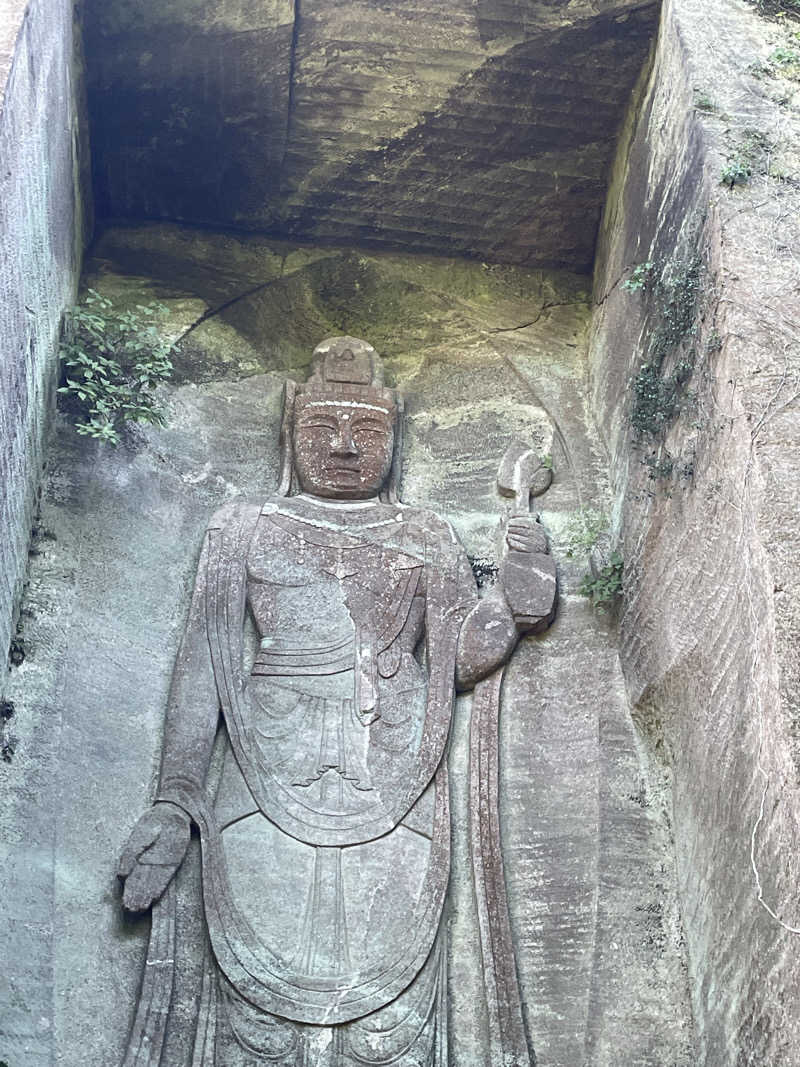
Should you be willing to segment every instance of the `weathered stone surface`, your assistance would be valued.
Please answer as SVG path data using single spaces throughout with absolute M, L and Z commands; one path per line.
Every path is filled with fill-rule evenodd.
M 342 326 L 373 317 L 390 376 L 407 395 L 407 444 L 402 483 L 403 499 L 448 516 L 484 577 L 496 559 L 495 529 L 507 502 L 494 491 L 498 459 L 515 436 L 552 452 L 555 481 L 538 505 L 559 567 L 560 613 L 548 635 L 523 640 L 509 666 L 501 703 L 501 810 L 511 910 L 528 1030 L 542 1065 L 694 1064 L 669 838 L 659 790 L 629 722 L 611 616 L 597 616 L 575 591 L 587 560 L 567 557 L 568 521 L 581 506 L 606 507 L 605 456 L 586 421 L 586 295 L 579 278 L 444 260 L 301 248 L 249 239 L 151 227 L 107 234 L 91 280 L 112 295 L 158 293 L 171 306 L 170 331 L 177 333 L 210 306 L 262 283 L 265 287 L 251 314 L 281 321 L 265 295 L 272 292 L 286 322 L 280 342 L 259 345 L 245 313 L 213 335 L 222 312 L 197 327 L 183 383 L 168 390 L 169 424 L 132 433 L 117 451 L 101 449 L 60 421 L 42 519 L 57 540 L 43 540 L 32 563 L 28 604 L 31 652 L 10 680 L 20 744 L 7 773 L 1 820 L 5 840 L 42 842 L 24 912 L 32 966 L 52 973 L 52 1011 L 43 1007 L 39 1054 L 99 1067 L 120 1061 L 136 999 L 147 923 L 120 920 L 115 868 L 119 848 L 154 785 L 169 678 L 186 611 L 197 551 L 209 512 L 234 496 L 268 494 L 277 483 L 280 388 L 288 372 L 303 378 L 297 336 L 339 315 Z M 485 1062 L 486 1026 L 467 838 L 467 698 L 457 704 L 450 763 L 455 827 L 451 909 L 451 1061 L 465 1065 Z M 14 994 L 24 1004 L 41 975 L 19 971 Z M 415 296 L 391 301 L 399 277 L 413 280 Z M 29 846 L 10 849 L 9 871 L 21 871 Z M 115 271 L 111 247 L 134 275 Z M 213 354 L 217 335 L 226 337 L 221 360 Z M 229 264 L 222 279 L 212 275 L 221 260 Z
M 74 294 L 83 246 L 79 147 L 83 138 L 78 124 L 83 113 L 79 69 L 74 52 L 71 3 L 40 1 L 29 4 L 7 3 L 0 10 L 0 287 L 3 295 L 0 305 L 0 661 L 5 665 L 13 619 L 27 563 L 27 552 L 43 458 L 43 446 L 51 413 L 56 361 L 56 344 L 62 309 Z
M 378 5 L 367 0 L 305 0 L 301 5 L 285 0 L 180 0 L 155 6 L 147 0 L 89 0 L 86 15 L 96 192 L 99 214 L 117 218 L 177 219 L 338 242 L 345 241 L 584 271 L 589 269 L 617 131 L 655 30 L 659 4 L 614 0 L 570 4 L 567 16 L 560 6 L 484 0 L 430 6 L 413 0 Z
M 0 86 L 0 103 L 4 97 L 8 76 L 13 61 L 14 49 L 18 35 L 23 23 L 25 5 L 24 0 L 6 0 L 0 21 Z
M 150 945 L 137 1014 L 125 1064 L 178 1064 L 194 1033 L 195 1056 L 229 1067 L 283 1059 L 343 1065 L 365 1055 L 390 1063 L 422 1062 L 448 1067 L 446 903 L 451 835 L 446 749 L 456 687 L 475 690 L 475 711 L 488 713 L 472 741 L 480 739 L 481 759 L 471 759 L 471 823 L 486 809 L 494 814 L 470 842 L 476 885 L 481 887 L 480 942 L 486 981 L 491 1062 L 519 1067 L 529 1063 L 503 877 L 495 772 L 487 774 L 482 759 L 497 767 L 497 718 L 502 670 L 522 634 L 546 628 L 556 610 L 555 566 L 542 525 L 527 512 L 536 467 L 553 474 L 525 451 L 508 464 L 516 505 L 501 529 L 502 566 L 493 592 L 479 599 L 469 560 L 449 527 L 431 512 L 399 504 L 397 478 L 402 456 L 401 401 L 385 384 L 381 358 L 361 339 L 345 336 L 319 343 L 307 383 L 287 382 L 283 412 L 281 480 L 277 492 L 253 501 L 235 502 L 209 519 L 189 613 L 172 676 L 156 802 L 138 819 L 120 860 L 126 910 L 153 912 Z M 172 931 L 181 902 L 201 915 L 214 952 L 205 961 L 202 987 L 187 988 L 183 940 Z M 184 897 L 192 823 L 201 831 L 203 902 L 193 878 Z M 221 711 L 224 728 L 220 773 L 210 771 Z M 246 617 L 255 625 L 252 659 L 245 648 Z M 172 999 L 197 1003 L 196 1017 L 188 1019 Z M 246 1022 L 247 1051 L 236 1039 Z
M 483 333 L 498 338 L 561 307 L 583 308 L 585 297 L 584 279 L 567 273 L 523 270 L 510 266 L 477 264 L 438 257 L 375 254 L 362 249 L 305 247 L 259 237 L 214 236 L 169 225 L 150 225 L 133 228 L 113 228 L 100 237 L 87 264 L 87 281 L 122 302 L 157 296 L 169 298 L 171 329 L 183 341 L 176 362 L 179 380 L 201 381 L 281 368 L 304 367 L 318 338 L 331 334 L 369 335 L 378 351 L 401 365 L 400 377 L 410 377 L 422 371 L 427 357 L 475 343 Z M 503 433 L 498 415 L 497 432 Z
M 741 6 L 674 0 L 667 7 L 652 80 L 643 88 L 642 106 L 622 145 L 601 244 L 591 362 L 594 400 L 610 455 L 628 575 L 621 625 L 623 668 L 643 749 L 663 773 L 669 799 L 701 1062 L 719 1067 L 767 1064 L 784 1067 L 800 1062 L 797 881 L 800 874 L 797 720 L 800 547 L 797 528 L 800 361 L 796 341 L 800 302 L 796 253 L 799 241 L 798 88 L 768 57 L 796 46 L 790 30 Z M 655 434 L 630 435 L 639 367 L 662 356 L 658 402 L 663 412 L 666 383 L 683 361 L 695 364 L 678 416 Z M 651 263 L 644 291 L 625 291 L 621 284 L 642 263 Z M 748 184 L 721 184 L 731 168 L 752 171 Z M 670 323 L 677 324 L 678 344 L 653 343 Z

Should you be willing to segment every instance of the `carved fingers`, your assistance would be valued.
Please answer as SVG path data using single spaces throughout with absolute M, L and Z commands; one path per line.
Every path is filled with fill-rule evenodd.
M 557 591 L 556 566 L 549 552 L 545 530 L 534 516 L 522 516 L 509 519 L 506 532 L 507 552 L 500 569 L 500 584 L 519 633 L 541 632 L 553 621 Z
M 144 911 L 160 898 L 182 861 L 190 840 L 190 819 L 178 806 L 167 803 L 159 803 L 141 817 L 134 828 L 124 849 L 118 865 L 118 876 L 124 880 L 123 906 L 130 911 Z
M 177 868 L 173 866 L 166 867 L 136 864 L 130 875 L 126 878 L 123 896 L 123 904 L 126 910 L 138 912 L 147 910 L 160 898 L 166 889 Z
M 506 542 L 510 550 L 521 552 L 536 553 L 546 553 L 548 549 L 547 537 L 544 529 L 535 517 L 514 517 L 509 520 L 506 531 Z

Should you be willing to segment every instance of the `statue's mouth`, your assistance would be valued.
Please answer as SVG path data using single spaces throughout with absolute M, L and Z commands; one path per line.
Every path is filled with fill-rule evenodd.
M 325 474 L 346 475 L 358 475 L 362 472 L 360 466 L 356 466 L 338 465 L 329 465 L 325 467 Z

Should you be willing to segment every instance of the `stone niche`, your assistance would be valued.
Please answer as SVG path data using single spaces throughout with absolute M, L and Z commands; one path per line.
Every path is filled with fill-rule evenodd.
M 169 0 L 88 0 L 86 7 L 95 188 L 99 213 L 107 217 L 167 219 L 269 232 L 315 241 L 356 243 L 583 271 L 589 270 L 618 126 L 655 33 L 659 4 L 626 0 L 544 4 L 503 0 L 452 0 L 445 8 L 412 0 L 376 3 L 371 0 Z
M 522 641 L 507 670 L 502 707 L 502 827 L 509 897 L 527 1027 L 541 1064 L 614 1063 L 621 1045 L 635 1062 L 691 1064 L 685 967 L 667 826 L 658 794 L 651 792 L 625 696 L 612 616 L 596 613 L 576 591 L 588 559 L 570 547 L 575 516 L 610 511 L 605 455 L 587 415 L 586 369 L 590 298 L 586 276 L 346 247 L 324 248 L 154 224 L 106 229 L 85 265 L 84 282 L 123 307 L 160 299 L 170 309 L 165 328 L 180 341 L 176 383 L 166 389 L 167 426 L 132 430 L 116 450 L 79 438 L 65 417 L 56 426 L 24 618 L 30 653 L 13 677 L 12 693 L 21 692 L 33 735 L 20 744 L 11 771 L 45 781 L 36 807 L 19 803 L 13 814 L 20 842 L 10 851 L 21 894 L 59 924 L 54 930 L 20 930 L 18 946 L 32 959 L 49 947 L 48 987 L 32 981 L 10 1034 L 33 1063 L 56 1052 L 66 1063 L 121 1063 L 142 977 L 148 922 L 123 914 L 114 872 L 121 844 L 154 792 L 170 673 L 183 628 L 203 531 L 215 508 L 242 495 L 267 497 L 278 483 L 281 391 L 287 377 L 304 380 L 314 342 L 334 332 L 367 336 L 382 354 L 392 383 L 402 388 L 406 404 L 402 499 L 450 519 L 487 591 L 492 588 L 497 524 L 510 505 L 497 489 L 498 461 L 515 438 L 552 457 L 554 484 L 536 503 L 559 568 L 559 613 L 547 634 Z M 459 699 L 451 746 L 454 848 L 450 905 L 450 1058 L 456 1064 L 487 1063 L 487 1025 L 468 844 L 467 745 L 470 698 Z M 41 879 L 34 888 L 24 868 L 33 840 L 41 841 Z M 25 1020 L 51 1018 L 49 1030 L 25 1039 Z M 179 1063 L 180 1050 L 168 1044 L 166 1063 Z M 101 1026 L 92 1005 L 105 1004 Z
M 665 4 L 481 0 L 440 5 L 322 0 L 86 0 L 84 7 L 94 199 L 99 219 L 80 282 L 124 309 L 159 301 L 167 309 L 158 329 L 177 344 L 174 379 L 161 390 L 164 426 L 129 425 L 116 449 L 76 434 L 73 417 L 48 406 L 56 381 L 54 323 L 73 290 L 67 236 L 60 236 L 64 272 L 50 292 L 48 365 L 14 408 L 50 435 L 40 482 L 40 446 L 15 447 L 25 474 L 3 489 L 17 504 L 13 566 L 19 574 L 34 497 L 39 488 L 15 657 L 0 693 L 0 891 L 6 964 L 0 977 L 0 1066 L 122 1067 L 141 993 L 175 958 L 149 941 L 150 917 L 124 911 L 116 866 L 128 833 L 156 795 L 171 674 L 186 623 L 204 533 L 213 512 L 273 494 L 286 473 L 280 440 L 284 386 L 307 380 L 314 346 L 328 336 L 364 337 L 383 358 L 387 384 L 404 395 L 400 500 L 449 521 L 466 552 L 483 605 L 498 593 L 498 525 L 516 505 L 498 490 L 498 464 L 515 441 L 531 448 L 553 482 L 533 501 L 559 575 L 556 621 L 515 646 L 499 696 L 499 851 L 502 855 L 527 1055 L 498 1051 L 470 850 L 470 722 L 478 697 L 458 696 L 449 741 L 451 872 L 445 913 L 447 992 L 438 1008 L 452 1067 L 791 1067 L 800 1062 L 797 958 L 797 595 L 797 358 L 798 165 L 780 130 L 797 130 L 798 93 L 791 66 L 792 27 L 722 0 L 670 0 Z M 290 1051 L 202 1059 L 190 1038 L 199 1005 L 176 994 L 158 1057 L 141 1042 L 136 1067 L 301 1063 Z M 204 969 L 204 930 L 186 900 L 199 898 L 194 840 L 175 915 L 181 989 Z M 580 590 L 617 556 L 624 562 L 622 596 L 598 611 Z M 44 247 L 21 237 L 1 246 L 12 289 Z M 321 1032 L 302 1067 L 344 1067 L 367 1062 L 328 1042 Z M 300 910 L 279 865 L 263 880 L 281 914 Z M 80 138 L 57 188 L 80 204 Z M 394 1056 L 398 1067 L 444 1066 L 440 1057 Z M 364 928 L 382 914 L 379 893 L 364 902 Z M 741 160 L 751 184 L 719 182 Z M 54 29 L 33 0 L 29 27 Z M 35 71 L 22 37 L 14 61 Z M 411 862 L 396 871 L 399 885 L 416 874 Z M 23 381 L 24 354 L 7 365 Z M 35 99 L 59 101 L 54 82 Z M 648 381 L 659 403 L 643 406 Z

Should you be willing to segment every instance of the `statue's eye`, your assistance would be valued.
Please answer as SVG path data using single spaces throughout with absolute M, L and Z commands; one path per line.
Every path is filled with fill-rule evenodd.
M 317 429 L 326 430 L 332 433 L 336 433 L 337 427 L 333 420 L 319 419 L 304 420 L 299 425 L 299 429 Z
M 389 431 L 385 425 L 375 420 L 363 420 L 354 425 L 352 430 L 353 434 L 364 433 L 387 435 Z

